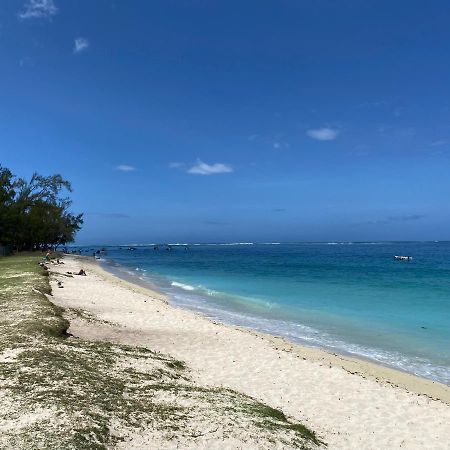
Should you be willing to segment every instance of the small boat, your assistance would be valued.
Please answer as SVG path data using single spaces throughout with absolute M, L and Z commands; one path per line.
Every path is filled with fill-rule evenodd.
M 395 260 L 408 261 L 412 260 L 412 257 L 411 256 L 407 256 L 395 255 L 394 258 Z

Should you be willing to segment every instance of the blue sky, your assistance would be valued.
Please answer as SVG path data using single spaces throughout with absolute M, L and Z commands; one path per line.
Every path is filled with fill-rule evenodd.
M 74 211 L 85 213 L 85 223 L 77 242 L 84 243 L 254 241 L 449 239 L 450 157 L 450 5 L 449 1 L 292 0 L 262 1 L 178 0 L 151 1 L 101 0 L 2 0 L 0 7 L 0 163 L 20 175 L 61 173 L 73 183 Z

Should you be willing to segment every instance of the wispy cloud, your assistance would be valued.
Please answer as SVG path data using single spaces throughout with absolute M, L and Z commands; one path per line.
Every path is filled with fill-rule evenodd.
M 367 144 L 357 144 L 353 149 L 348 151 L 348 155 L 361 157 L 362 156 L 366 156 L 370 154 L 372 150 L 371 146 Z
M 290 144 L 286 140 L 282 134 L 270 135 L 266 135 L 252 134 L 247 137 L 247 140 L 254 143 L 268 145 L 275 149 L 289 148 Z
M 169 167 L 173 169 L 177 169 L 185 171 L 187 173 L 195 175 L 210 175 L 226 173 L 230 173 L 234 171 L 233 167 L 231 165 L 223 163 L 217 163 L 209 164 L 202 161 L 199 158 L 196 163 L 197 164 L 191 165 L 179 162 L 173 162 L 169 163 Z
M 383 219 L 373 220 L 366 222 L 366 224 L 386 224 L 394 222 L 401 222 L 414 221 L 419 220 L 425 217 L 425 215 L 421 214 L 408 214 L 410 215 L 390 216 L 388 217 Z
M 378 126 L 378 132 L 381 136 L 386 137 L 397 139 L 410 139 L 415 136 L 416 130 L 412 127 L 403 127 L 390 124 L 382 124 Z
M 339 131 L 335 129 L 324 127 L 325 128 L 311 129 L 307 130 L 306 134 L 311 138 L 316 140 L 323 141 L 330 141 L 334 140 L 338 137 Z
M 425 215 L 423 214 L 409 214 L 411 215 L 392 216 L 388 217 L 388 220 L 393 221 L 410 221 L 419 220 L 425 217 Z
M 23 20 L 28 19 L 36 19 L 40 18 L 49 19 L 57 13 L 58 9 L 55 5 L 53 0 L 29 0 L 24 6 L 24 10 L 18 14 L 18 17 Z
M 134 166 L 122 164 L 115 167 L 115 169 L 124 172 L 129 172 L 137 170 Z
M 74 40 L 74 46 L 73 51 L 75 54 L 86 50 L 90 45 L 89 41 L 85 38 L 79 37 Z
M 290 144 L 287 142 L 282 140 L 275 140 L 272 145 L 274 149 L 290 148 Z
M 218 163 L 208 164 L 200 160 L 197 160 L 197 163 L 188 169 L 186 173 L 197 175 L 209 175 L 225 173 L 229 173 L 233 172 L 233 168 L 230 165 L 222 163 Z
M 33 65 L 32 60 L 30 57 L 24 57 L 19 60 L 19 65 L 21 68 L 31 66 Z
M 430 146 L 436 147 L 437 146 L 441 146 L 449 144 L 449 141 L 444 139 L 440 139 L 442 140 L 438 140 L 431 143 Z

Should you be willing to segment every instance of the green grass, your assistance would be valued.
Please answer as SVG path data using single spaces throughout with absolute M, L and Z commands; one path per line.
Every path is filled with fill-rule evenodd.
M 38 266 L 39 257 L 26 255 L 0 258 L 0 382 L 2 386 L 2 407 L 0 411 L 0 423 L 6 424 L 0 434 L 0 449 L 93 449 L 104 450 L 112 448 L 129 432 L 155 433 L 180 444 L 180 448 L 205 434 L 220 430 L 226 438 L 245 434 L 255 441 L 268 443 L 278 442 L 290 447 L 315 448 L 322 443 L 313 432 L 301 424 L 289 420 L 283 413 L 242 394 L 229 390 L 198 386 L 191 380 L 186 363 L 149 349 L 67 338 L 68 321 L 64 317 L 65 312 L 47 299 L 44 293 L 51 293 L 44 269 Z M 66 312 L 94 326 L 96 318 L 80 309 Z
M 269 429 L 277 429 L 282 428 L 293 431 L 300 436 L 312 442 L 317 445 L 321 445 L 325 443 L 317 437 L 315 432 L 300 423 L 292 423 L 281 410 L 275 409 L 264 404 L 251 402 L 248 406 L 247 412 L 255 418 L 260 419 L 259 426 Z

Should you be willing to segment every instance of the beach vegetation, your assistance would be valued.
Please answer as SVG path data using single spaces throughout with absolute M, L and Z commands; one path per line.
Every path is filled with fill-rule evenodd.
M 67 195 L 72 191 L 71 184 L 60 175 L 44 176 L 34 173 L 29 180 L 15 176 L 9 169 L 0 166 L 0 245 L 11 247 L 18 251 L 54 248 L 73 241 L 76 233 L 83 223 L 83 215 L 70 212 L 72 201 Z

